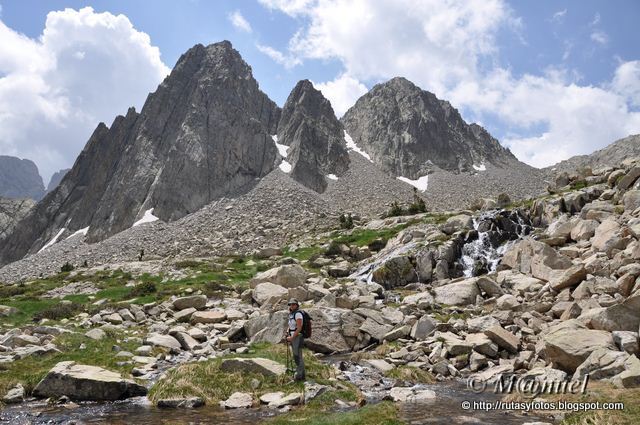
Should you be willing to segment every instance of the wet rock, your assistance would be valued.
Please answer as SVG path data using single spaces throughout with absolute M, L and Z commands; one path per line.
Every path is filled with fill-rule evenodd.
M 422 389 L 417 389 L 413 387 L 395 387 L 390 390 L 389 397 L 395 402 L 417 403 L 431 401 L 436 399 L 436 395 L 434 391 L 430 390 Z
M 230 358 L 222 361 L 220 365 L 220 370 L 228 372 L 251 372 L 274 377 L 282 375 L 286 372 L 286 367 L 280 363 L 264 358 Z
M 383 373 L 386 373 L 394 369 L 394 365 L 389 363 L 386 361 L 382 359 L 369 359 L 362 362 L 366 364 Z
M 190 397 L 188 398 L 164 399 L 157 400 L 157 406 L 160 408 L 197 408 L 205 405 L 204 399 L 197 397 Z
M 71 360 L 56 364 L 38 384 L 33 391 L 33 395 L 40 398 L 55 397 L 65 395 L 74 400 L 92 400 L 96 401 L 107 400 L 117 400 L 146 395 L 148 389 L 130 380 L 124 379 L 117 373 L 99 367 L 77 364 Z
M 225 401 L 221 402 L 221 406 L 228 409 L 247 408 L 252 407 L 253 401 L 252 395 L 248 393 L 235 392 Z
M 6 395 L 2 399 L 2 401 L 7 404 L 13 404 L 20 403 L 24 401 L 25 391 L 23 386 L 19 383 L 9 390 Z

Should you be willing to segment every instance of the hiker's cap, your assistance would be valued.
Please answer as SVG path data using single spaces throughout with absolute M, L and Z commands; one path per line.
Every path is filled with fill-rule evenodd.
M 299 305 L 299 303 L 297 299 L 293 298 L 292 298 L 288 301 L 288 305 L 290 305 L 294 304 Z

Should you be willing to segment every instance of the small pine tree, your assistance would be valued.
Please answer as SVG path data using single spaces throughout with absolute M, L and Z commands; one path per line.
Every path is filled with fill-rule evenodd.
M 405 215 L 405 212 L 403 208 L 399 205 L 397 201 L 394 201 L 391 205 L 391 207 L 388 216 L 392 217 L 395 216 L 400 216 Z
M 426 212 L 426 205 L 423 199 L 418 195 L 417 188 L 414 187 L 413 192 L 413 202 L 409 205 L 408 212 L 411 214 L 416 214 Z
M 352 214 L 348 214 L 345 219 L 343 226 L 346 229 L 352 229 L 354 225 L 353 224 L 353 219 L 351 215 Z
M 61 272 L 70 272 L 74 270 L 74 266 L 70 263 L 67 261 L 61 268 Z

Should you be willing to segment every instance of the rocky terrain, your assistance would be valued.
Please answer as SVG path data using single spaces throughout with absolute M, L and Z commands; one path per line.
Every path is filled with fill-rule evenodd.
M 550 167 L 547 167 L 547 171 L 554 173 L 566 172 L 570 173 L 586 166 L 594 168 L 603 167 L 616 167 L 623 163 L 626 159 L 634 158 L 640 155 L 640 135 L 631 135 L 614 142 L 602 149 L 587 155 L 579 155 L 558 163 Z
M 270 174 L 283 173 L 302 185 L 322 195 L 329 207 L 369 217 L 387 210 L 391 203 L 408 199 L 416 186 L 433 211 L 465 205 L 480 197 L 490 197 L 505 192 L 513 199 L 535 196 L 544 190 L 543 174 L 519 162 L 480 126 L 467 124 L 450 104 L 399 77 L 378 86 L 363 96 L 339 122 L 328 100 L 306 80 L 300 81 L 293 89 L 282 110 L 260 90 L 249 66 L 228 41 L 207 46 L 197 45 L 181 56 L 172 72 L 148 98 L 139 114 L 132 108 L 123 116 L 118 116 L 109 127 L 99 124 L 71 169 L 5 240 L 0 249 L 0 265 L 9 264 L 80 232 L 90 244 L 103 241 L 138 224 L 157 220 L 175 222 L 223 198 L 237 198 L 256 190 L 260 181 Z M 353 154 L 367 159 L 370 164 L 351 164 Z M 366 179 L 375 176 L 375 187 Z
M 31 160 L 2 155 L 0 155 L 0 197 L 13 198 L 30 198 L 35 200 L 39 200 L 45 195 L 45 188 L 37 167 Z
M 582 174 L 558 175 L 551 185 L 552 193 L 499 210 L 500 199 L 482 201 L 477 212 L 463 210 L 374 219 L 356 219 L 354 229 L 339 229 L 337 217 L 327 217 L 326 226 L 292 236 L 286 246 L 276 240 L 245 255 L 209 256 L 203 251 L 181 259 L 162 258 L 120 263 L 105 267 L 78 266 L 73 270 L 24 283 L 4 284 L 0 297 L 3 313 L 0 361 L 7 372 L 0 379 L 5 404 L 45 398 L 64 404 L 147 396 L 158 406 L 187 407 L 216 404 L 231 409 L 267 405 L 285 419 L 326 413 L 325 398 L 353 410 L 359 398 L 373 404 L 346 414 L 400 415 L 402 403 L 433 403 L 443 399 L 435 382 L 473 378 L 488 381 L 510 375 L 540 380 L 583 380 L 588 373 L 596 395 L 610 382 L 604 400 L 625 400 L 640 383 L 638 294 L 640 283 L 640 160 L 628 160 L 619 168 L 582 169 Z M 313 319 L 313 333 L 306 346 L 318 355 L 308 357 L 310 381 L 301 387 L 281 381 L 286 372 L 285 348 L 279 343 L 286 315 L 286 299 L 297 296 Z M 564 420 L 564 412 L 537 412 L 548 423 Z M 633 424 L 633 411 L 616 412 Z M 210 385 L 203 378 L 225 381 L 225 385 Z M 512 423 L 537 422 L 515 416 Z M 229 243 L 241 240 L 241 233 L 229 236 Z M 283 173 L 280 180 L 300 187 Z M 309 200 L 319 195 L 308 189 Z M 333 361 L 338 352 L 348 355 Z M 33 306 L 35 295 L 41 304 Z

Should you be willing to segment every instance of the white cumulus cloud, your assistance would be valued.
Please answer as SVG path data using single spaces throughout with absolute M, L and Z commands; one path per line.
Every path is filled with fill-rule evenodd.
M 228 15 L 229 20 L 235 28 L 248 33 L 252 33 L 252 28 L 248 21 L 243 16 L 240 11 L 236 10 Z
M 162 62 L 158 48 L 153 46 L 148 35 L 135 29 L 126 16 L 95 12 L 91 7 L 78 10 L 68 9 L 48 13 L 42 36 L 34 40 L 13 30 L 0 21 L 0 93 L 0 153 L 32 159 L 37 163 L 46 182 L 52 173 L 72 164 L 98 122 L 102 121 L 110 125 L 116 115 L 125 113 L 129 106 L 141 107 L 146 97 L 169 72 L 169 68 Z
M 293 55 L 288 55 L 284 54 L 280 51 L 270 46 L 265 45 L 257 44 L 256 47 L 259 51 L 271 58 L 272 60 L 288 69 L 290 69 L 302 63 L 301 59 Z
M 277 52 L 284 57 L 303 59 L 338 60 L 343 66 L 335 80 L 319 84 L 338 112 L 345 109 L 355 96 L 360 84 L 378 82 L 397 76 L 403 76 L 440 97 L 449 100 L 467 116 L 485 122 L 491 122 L 505 134 L 503 140 L 521 160 L 536 166 L 547 166 L 573 155 L 587 153 L 606 146 L 617 138 L 640 132 L 640 116 L 637 110 L 640 87 L 636 62 L 621 63 L 612 79 L 597 86 L 580 84 L 574 69 L 550 68 L 538 74 L 514 75 L 507 65 L 503 65 L 496 40 L 499 31 L 509 31 L 526 44 L 520 33 L 524 23 L 503 0 L 440 1 L 436 0 L 299 0 L 294 4 L 282 0 L 261 0 L 262 4 L 298 19 L 300 26 L 290 40 L 287 53 Z M 603 31 L 593 30 L 598 43 L 607 43 L 608 37 Z M 560 19 L 566 15 L 563 9 L 555 18 Z M 571 46 L 565 46 L 565 57 Z M 600 19 L 596 15 L 593 25 Z
M 315 88 L 321 91 L 326 98 L 330 101 L 337 117 L 341 117 L 356 101 L 360 97 L 368 91 L 367 87 L 356 79 L 346 74 L 342 74 L 333 80 L 321 83 L 313 83 Z

